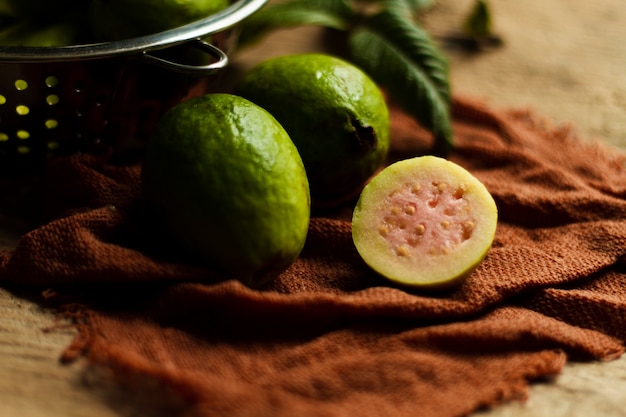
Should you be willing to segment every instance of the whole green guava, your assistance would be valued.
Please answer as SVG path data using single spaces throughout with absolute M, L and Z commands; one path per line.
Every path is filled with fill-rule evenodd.
M 193 254 L 229 278 L 235 278 L 251 286 L 261 285 L 279 274 L 295 261 L 303 247 L 307 236 L 310 213 L 309 187 L 304 166 L 296 148 L 283 128 L 267 111 L 245 99 L 231 94 L 207 94 L 181 103 L 169 110 L 157 124 L 154 134 L 147 143 L 142 167 L 142 184 L 145 200 L 172 236 Z
M 304 162 L 310 184 L 313 206 L 319 208 L 334 207 L 356 196 L 365 183 L 381 166 L 388 154 L 390 135 L 389 112 L 383 95 L 376 84 L 362 70 L 345 60 L 325 54 L 307 53 L 275 57 L 262 62 L 247 72 L 236 87 L 236 93 L 254 102 L 269 111 L 284 127 L 297 147 Z
M 110 41 L 126 39 L 152 34 L 178 27 L 209 16 L 224 9 L 230 4 L 229 0 L 92 0 L 90 3 L 89 18 L 94 36 L 98 41 Z

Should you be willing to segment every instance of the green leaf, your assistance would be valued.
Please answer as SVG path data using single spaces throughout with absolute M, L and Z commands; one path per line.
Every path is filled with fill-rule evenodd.
M 349 41 L 353 61 L 371 76 L 389 95 L 391 99 L 405 111 L 433 133 L 434 139 L 434 153 L 444 156 L 450 152 L 453 147 L 453 140 L 450 107 L 451 96 L 450 92 L 448 63 L 428 34 L 406 17 L 405 8 L 400 7 L 397 2 L 405 0 L 388 1 L 388 5 L 382 11 L 366 20 L 363 26 L 352 34 Z
M 429 8 L 435 3 L 435 0 L 404 0 L 404 1 L 408 6 L 409 8 L 415 12 Z
M 349 0 L 292 0 L 286 2 L 267 5 L 243 21 L 238 43 L 240 47 L 246 46 L 255 42 L 271 31 L 276 29 L 310 25 L 327 27 L 344 31 L 348 29 L 355 16 Z
M 400 0 L 400 2 L 404 4 L 411 12 L 418 12 L 425 9 L 430 8 L 437 0 Z M 359 3 L 376 4 L 383 5 L 383 8 L 386 0 L 354 0 L 355 3 Z
M 487 37 L 491 34 L 492 26 L 492 21 L 489 6 L 485 0 L 477 0 L 473 8 L 468 15 L 464 23 L 464 29 L 466 33 L 472 37 L 477 38 Z

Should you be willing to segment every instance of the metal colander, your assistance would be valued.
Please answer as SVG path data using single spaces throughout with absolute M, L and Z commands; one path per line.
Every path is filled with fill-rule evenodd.
M 167 109 L 188 97 L 216 89 L 220 79 L 214 74 L 228 64 L 228 55 L 235 43 L 238 23 L 262 7 L 268 0 L 236 0 L 225 10 L 185 26 L 151 35 L 120 41 L 62 47 L 0 47 L 0 172 L 30 171 L 41 168 L 47 158 L 79 152 L 112 155 L 120 160 L 135 157 L 157 121 Z

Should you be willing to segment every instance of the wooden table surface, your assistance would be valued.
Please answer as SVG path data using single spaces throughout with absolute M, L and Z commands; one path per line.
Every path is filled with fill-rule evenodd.
M 556 124 L 572 122 L 581 139 L 600 141 L 621 151 L 626 149 L 626 6 L 623 0 L 529 0 L 525 1 L 491 0 L 496 31 L 504 41 L 503 47 L 476 54 L 455 50 L 446 50 L 450 58 L 453 93 L 482 98 L 496 107 L 532 108 Z M 116 417 L 167 415 L 168 411 L 150 406 L 150 399 L 128 398 L 122 389 L 107 384 L 102 376 L 86 372 L 83 361 L 66 366 L 59 363 L 59 355 L 73 337 L 72 329 L 51 329 L 56 323 L 52 314 L 34 301 L 38 295 L 0 289 L 0 416 L 21 417 Z M 555 380 L 533 385 L 526 403 L 515 402 L 475 414 L 484 417 L 531 417 L 624 416 L 626 408 L 626 357 L 606 363 L 570 363 Z M 234 67 L 245 68 L 265 58 L 286 53 L 318 50 L 316 28 L 303 28 L 277 32 L 252 49 L 241 51 L 233 57 Z M 426 18 L 425 24 L 437 38 L 452 34 L 458 30 L 462 18 L 473 0 L 440 0 Z M 0 217 L 0 247 L 10 248 L 23 229 L 20 218 L 6 214 Z

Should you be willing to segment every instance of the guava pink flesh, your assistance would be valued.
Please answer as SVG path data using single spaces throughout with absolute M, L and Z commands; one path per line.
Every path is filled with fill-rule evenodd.
M 471 237 L 477 221 L 470 208 L 470 204 L 466 199 L 466 188 L 463 184 L 451 186 L 444 182 L 433 181 L 412 184 L 397 189 L 389 195 L 380 217 L 382 221 L 378 226 L 378 232 L 387 241 L 398 256 L 427 256 L 446 255 Z

